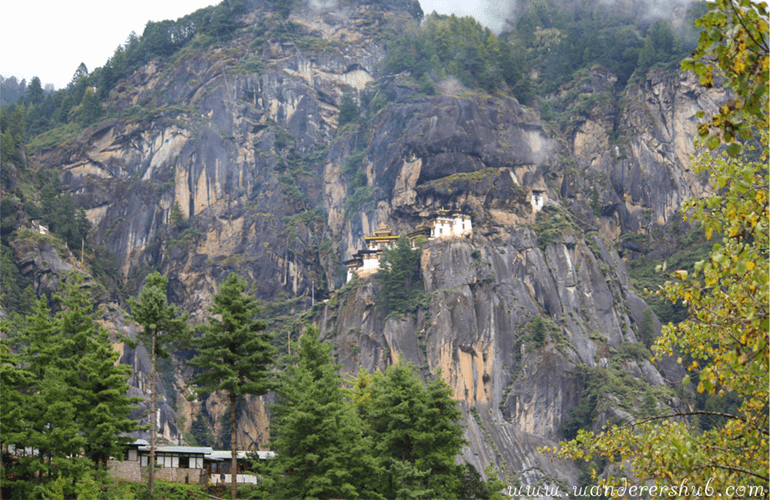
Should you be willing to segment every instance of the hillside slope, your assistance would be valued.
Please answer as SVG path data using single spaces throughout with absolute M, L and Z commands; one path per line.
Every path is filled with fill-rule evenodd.
M 697 110 L 713 111 L 723 94 L 703 91 L 690 75 L 651 70 L 642 80 L 618 91 L 613 75 L 599 66 L 579 75 L 553 96 L 568 113 L 569 122 L 559 129 L 505 93 L 491 96 L 453 85 L 439 85 L 439 95 L 427 95 L 408 74 L 385 75 L 379 69 L 394 35 L 417 28 L 417 13 L 412 2 L 373 3 L 351 2 L 335 9 L 295 8 L 285 20 L 264 2 L 240 15 L 233 39 L 206 46 L 189 45 L 170 57 L 153 60 L 119 82 L 105 104 L 115 116 L 85 130 L 72 142 L 37 151 L 31 159 L 32 170 L 60 169 L 62 183 L 93 224 L 90 240 L 114 253 L 124 296 L 137 295 L 146 274 L 155 269 L 169 277 L 170 298 L 200 321 L 218 283 L 234 270 L 248 281 L 269 312 L 290 318 L 282 327 L 274 316 L 273 326 L 296 339 L 298 316 L 316 321 L 346 371 L 381 369 L 401 357 L 421 368 L 426 377 L 440 369 L 464 409 L 469 443 L 462 456 L 481 471 L 492 461 L 527 485 L 545 478 L 576 485 L 578 468 L 540 455 L 535 447 L 558 442 L 575 422 L 572 412 L 601 369 L 613 380 L 583 426 L 635 415 L 648 389 L 661 404 L 681 404 L 670 387 L 683 375 L 673 360 L 652 365 L 641 342 L 643 329 L 659 331 L 660 323 L 645 321 L 647 306 L 631 286 L 624 259 L 666 254 L 666 240 L 639 246 L 636 234 L 648 239 L 675 220 L 682 200 L 704 193 L 705 183 L 689 171 Z M 344 265 L 379 224 L 385 223 L 396 233 L 408 233 L 441 209 L 460 211 L 473 216 L 473 237 L 429 240 L 422 250 L 421 272 L 430 304 L 413 315 L 393 316 L 376 304 L 380 286 L 371 279 L 345 284 Z M 214 395 L 202 402 L 187 402 L 185 385 L 192 375 L 180 352 L 166 369 L 162 435 L 173 443 L 182 440 L 176 417 L 184 415 L 187 430 L 201 409 L 217 433 L 226 404 Z M 262 397 L 243 405 L 238 439 L 244 448 L 267 443 L 269 419 Z M 121 361 L 134 366 L 133 392 L 143 394 L 148 366 L 144 351 L 126 349 Z M 117 306 L 108 317 L 116 329 L 130 330 Z M 546 197 L 546 209 L 535 213 L 531 201 L 534 192 Z M 339 127 L 340 110 L 353 101 L 354 113 Z M 57 273 L 27 266 L 23 273 Z M 18 253 L 16 263 L 35 261 Z

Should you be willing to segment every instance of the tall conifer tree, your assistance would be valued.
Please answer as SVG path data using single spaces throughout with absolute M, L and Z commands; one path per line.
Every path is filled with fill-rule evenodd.
M 273 498 L 382 498 L 375 490 L 374 478 L 377 468 L 370 450 L 372 442 L 363 435 L 364 424 L 353 405 L 343 401 L 342 380 L 337 373 L 339 366 L 334 364 L 331 356 L 332 346 L 319 341 L 317 328 L 310 326 L 293 347 L 294 356 L 290 357 L 278 391 L 278 404 L 272 408 L 271 448 L 277 453 L 269 464 L 272 473 L 263 482 L 264 493 Z
M 466 468 L 455 463 L 456 458 L 466 441 L 463 437 L 463 427 L 458 422 L 462 414 L 456 403 L 451 397 L 451 390 L 440 377 L 425 386 L 415 372 L 413 364 L 400 362 L 387 368 L 384 374 L 375 374 L 368 410 L 370 431 L 378 460 L 387 468 L 380 491 L 388 498 L 398 498 L 409 493 L 404 489 L 425 491 L 428 496 L 442 495 L 446 498 L 454 498 L 460 488 L 460 479 Z
M 237 454 L 236 431 L 237 403 L 247 394 L 262 395 L 272 388 L 270 372 L 273 362 L 274 349 L 270 343 L 271 335 L 264 332 L 266 325 L 256 317 L 261 308 L 255 298 L 245 294 L 247 283 L 239 279 L 237 273 L 231 273 L 221 285 L 219 290 L 212 298 L 211 314 L 201 329 L 203 334 L 192 343 L 198 349 L 198 355 L 189 361 L 189 365 L 203 370 L 194 377 L 198 394 L 220 391 L 226 392 L 230 405 L 231 457 L 231 499 L 236 499 Z
M 58 483 L 67 497 L 74 497 L 74 483 L 82 478 L 91 467 L 103 465 L 107 458 L 122 453 L 122 446 L 128 439 L 120 436 L 136 430 L 136 423 L 128 418 L 133 400 L 127 397 L 128 366 L 117 364 L 119 353 L 113 349 L 106 329 L 97 323 L 96 318 L 100 311 L 95 311 L 81 275 L 72 272 L 64 282 L 63 292 L 53 297 L 61 304 L 61 310 L 52 318 L 43 298 L 38 301 L 34 315 L 27 318 L 25 324 L 8 332 L 9 337 L 2 343 L 14 346 L 18 351 L 18 355 L 3 354 L 4 362 L 19 363 L 25 368 L 9 373 L 2 369 L 4 418 L 10 415 L 21 425 L 8 425 L 4 422 L 0 429 L 0 441 L 3 446 L 13 445 L 18 449 L 26 448 L 33 451 L 5 465 L 4 490 L 11 492 L 13 498 L 39 498 L 50 494 L 56 477 L 62 476 L 66 481 Z M 6 414 L 5 401 L 19 403 L 11 406 Z
M 155 454 L 157 435 L 157 378 L 158 358 L 169 358 L 172 349 L 184 347 L 189 339 L 189 329 L 187 325 L 188 313 L 180 314 L 178 307 L 167 302 L 166 289 L 168 280 L 157 272 L 153 272 L 147 276 L 146 281 L 138 302 L 133 297 L 129 299 L 131 310 L 131 318 L 144 327 L 135 340 L 126 342 L 129 346 L 135 347 L 140 343 L 144 345 L 150 357 L 152 367 L 151 380 L 150 412 L 151 424 L 150 455 L 148 488 L 151 492 L 154 487 Z

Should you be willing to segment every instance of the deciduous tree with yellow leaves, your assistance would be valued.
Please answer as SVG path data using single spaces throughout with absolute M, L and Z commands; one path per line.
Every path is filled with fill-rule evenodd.
M 720 153 L 703 153 L 693 161 L 696 170 L 708 175 L 714 194 L 686 202 L 683 208 L 684 218 L 702 226 L 708 239 L 721 234 L 708 259 L 696 264 L 693 274 L 676 270 L 658 293 L 672 301 L 683 300 L 689 308 L 689 318 L 681 323 L 665 325 L 654 349 L 660 355 L 676 354 L 698 381 L 696 391 L 719 395 L 736 393 L 742 402 L 734 414 L 695 411 L 686 413 L 670 410 L 596 433 L 580 431 L 574 440 L 561 444 L 559 457 L 590 460 L 601 456 L 619 465 L 599 483 L 629 495 L 628 485 L 645 486 L 650 496 L 681 497 L 715 494 L 761 497 L 770 497 L 768 406 L 769 268 L 770 246 L 768 192 L 768 15 L 766 3 L 746 0 L 716 0 L 697 24 L 703 29 L 698 50 L 681 65 L 701 76 L 701 83 L 709 87 L 719 75 L 734 94 L 727 104 L 699 128 L 700 144 L 714 150 L 726 145 Z M 686 417 L 703 412 L 722 420 L 722 424 L 701 432 L 689 424 Z

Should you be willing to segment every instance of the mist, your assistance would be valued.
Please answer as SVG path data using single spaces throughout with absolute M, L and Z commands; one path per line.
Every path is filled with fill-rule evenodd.
M 439 0 L 420 0 L 421 6 L 426 16 L 434 11 L 439 14 L 449 15 L 454 14 L 458 16 L 471 16 L 497 34 L 498 34 L 506 28 L 506 17 L 514 22 L 514 17 L 517 1 L 513 0 L 496 1 L 494 0 L 474 0 L 458 2 L 450 2 Z
M 420 0 L 421 6 L 426 16 L 434 11 L 439 14 L 463 16 L 471 16 L 497 34 L 512 27 L 517 20 L 520 14 L 528 8 L 532 0 L 472 0 L 460 1 Z M 622 10 L 631 14 L 642 23 L 651 23 L 660 18 L 669 20 L 677 28 L 677 21 L 682 19 L 687 6 L 698 0 L 598 0 L 595 5 L 600 5 L 604 8 Z M 573 10 L 586 2 L 582 0 L 555 0 L 556 4 L 567 10 Z

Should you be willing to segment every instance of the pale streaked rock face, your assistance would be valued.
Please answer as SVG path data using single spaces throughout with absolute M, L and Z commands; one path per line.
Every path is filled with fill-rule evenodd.
M 614 90 L 615 77 L 597 68 L 583 84 L 580 93 L 599 97 L 560 131 L 554 131 L 515 99 L 453 94 L 448 83 L 442 96 L 422 97 L 407 77 L 393 77 L 391 101 L 361 134 L 352 125 L 337 131 L 338 109 L 345 91 L 358 102 L 384 56 L 382 34 L 415 23 L 409 13 L 393 8 L 377 15 L 367 4 L 340 9 L 308 9 L 291 13 L 296 33 L 321 40 L 315 48 L 270 35 L 259 45 L 250 29 L 223 44 L 147 64 L 121 83 L 108 104 L 119 114 L 138 104 L 145 112 L 105 122 L 82 133 L 75 143 L 36 153 L 34 165 L 63 165 L 63 181 L 94 224 L 95 241 L 113 250 L 126 291 L 136 296 L 148 269 L 158 269 L 169 278 L 170 299 L 201 320 L 219 281 L 235 270 L 252 285 L 252 291 L 265 302 L 283 295 L 303 297 L 288 314 L 298 313 L 345 284 L 344 262 L 361 247 L 362 239 L 384 221 L 396 234 L 407 233 L 443 208 L 472 215 L 474 236 L 429 241 L 423 249 L 421 271 L 430 300 L 428 310 L 406 318 L 389 317 L 376 306 L 378 286 L 369 282 L 338 300 L 317 307 L 315 319 L 325 339 L 333 342 L 344 371 L 383 369 L 400 356 L 428 373 L 440 370 L 465 412 L 468 444 L 462 456 L 481 471 L 493 460 L 531 485 L 546 474 L 575 485 L 578 473 L 575 465 L 540 455 L 535 447 L 555 444 L 562 436 L 561 426 L 583 390 L 577 365 L 600 366 L 607 350 L 635 340 L 647 304 L 632 290 L 623 259 L 612 246 L 627 232 L 649 233 L 653 227 L 671 222 L 684 199 L 704 193 L 705 183 L 691 173 L 689 161 L 698 110 L 712 110 L 724 96 L 718 91 L 705 93 L 690 76 L 652 72 L 620 96 Z M 533 191 L 548 205 L 570 207 L 580 229 L 564 231 L 547 248 L 540 248 L 534 230 Z M 175 382 L 162 393 L 177 392 L 178 415 L 185 415 L 187 430 L 201 406 L 216 426 L 228 405 L 215 394 L 202 403 L 184 400 L 192 372 L 178 355 L 173 360 Z M 248 399 L 240 416 L 239 448 L 256 448 L 269 437 L 268 397 Z M 655 386 L 682 377 L 674 362 L 664 361 L 658 365 L 629 363 L 623 370 Z M 361 148 L 366 152 L 359 165 L 372 195 L 366 203 L 352 207 L 352 174 L 345 174 L 345 159 Z M 539 347 L 523 341 L 525 323 L 535 315 L 549 316 L 562 331 Z M 142 349 L 125 351 L 121 360 L 135 367 L 131 395 L 146 395 L 147 358 Z M 54 281 L 63 265 L 45 270 L 35 265 L 45 248 L 20 247 L 17 251 L 44 288 Z M 161 404 L 161 436 L 175 444 L 181 437 L 172 408 Z M 269 15 L 260 8 L 244 16 L 242 24 L 257 28 Z M 106 320 L 116 329 L 131 330 L 117 309 L 108 311 Z M 595 217 L 587 204 L 592 187 L 598 191 L 603 216 Z M 174 228 L 168 219 L 176 202 L 188 228 Z M 606 419 L 624 414 L 608 399 Z M 301 220 L 295 215 L 318 208 L 316 216 Z M 262 69 L 255 73 L 248 61 L 261 60 Z

